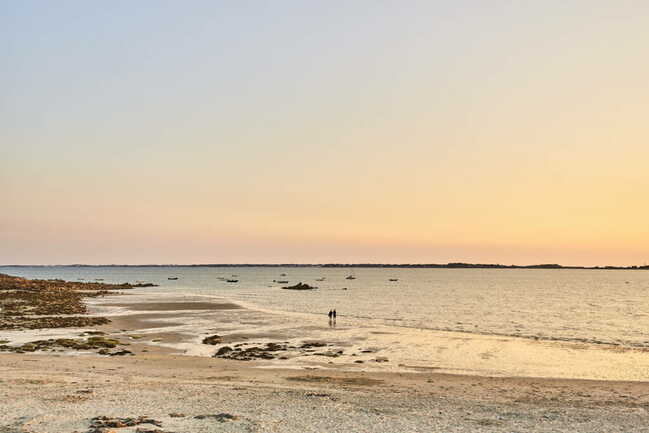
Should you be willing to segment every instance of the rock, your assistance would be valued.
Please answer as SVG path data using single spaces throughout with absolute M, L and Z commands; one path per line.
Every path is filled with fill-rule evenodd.
M 163 426 L 161 422 L 153 419 L 141 416 L 136 418 L 118 418 L 103 416 L 99 416 L 91 419 L 91 429 L 95 429 L 112 428 L 132 427 L 141 424 L 151 424 L 159 427 Z
M 282 350 L 286 347 L 279 344 L 270 342 L 266 346 L 268 351 L 277 351 Z
M 302 349 L 306 349 L 316 347 L 323 347 L 327 345 L 326 343 L 322 342 L 305 342 L 299 347 Z
M 87 339 L 88 344 L 96 347 L 115 348 L 119 344 L 120 344 L 119 340 L 115 339 L 108 338 L 101 336 L 94 336 Z
M 216 352 L 214 356 L 220 356 L 228 353 L 232 351 L 232 348 L 228 346 L 223 346 L 225 347 L 222 347 Z
M 239 417 L 238 416 L 226 413 L 218 413 L 220 414 L 210 415 L 198 415 L 193 418 L 201 420 L 206 419 L 213 419 L 219 422 L 235 421 L 239 419 Z
M 133 352 L 132 352 L 128 350 L 121 350 L 111 353 L 108 354 L 111 356 L 120 356 L 129 355 L 133 355 Z
M 288 286 L 282 287 L 282 289 L 293 290 L 313 290 L 317 289 L 317 287 L 308 285 L 309 284 L 299 282 L 298 284 L 292 286 Z
M 213 335 L 203 339 L 202 342 L 203 344 L 216 345 L 221 343 L 222 341 L 222 337 L 218 335 Z

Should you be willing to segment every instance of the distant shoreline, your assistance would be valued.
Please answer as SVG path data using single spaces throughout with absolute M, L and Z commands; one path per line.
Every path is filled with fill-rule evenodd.
M 97 267 L 130 267 L 139 268 L 162 267 L 177 267 L 181 268 L 190 267 L 210 267 L 221 268 L 244 267 L 265 267 L 278 268 L 282 267 L 305 268 L 382 268 L 391 269 L 395 268 L 414 269 L 551 269 L 559 269 L 610 270 L 649 270 L 649 265 L 617 266 L 567 266 L 556 264 L 514 265 L 490 264 L 479 264 L 456 262 L 444 264 L 392 264 L 368 263 L 346 264 L 335 263 L 321 264 L 262 264 L 147 264 L 140 265 L 134 264 L 78 264 L 56 265 L 42 265 L 6 264 L 0 265 L 0 267 L 77 267 L 81 268 L 88 267 L 92 268 Z

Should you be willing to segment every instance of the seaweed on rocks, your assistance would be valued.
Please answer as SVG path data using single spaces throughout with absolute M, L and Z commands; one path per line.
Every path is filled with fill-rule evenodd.
M 26 343 L 19 346 L 11 346 L 4 344 L 0 345 L 0 351 L 20 353 L 43 351 L 52 351 L 58 349 L 78 350 L 89 351 L 99 349 L 98 353 L 104 355 L 112 355 L 110 356 L 130 354 L 132 352 L 122 350 L 115 352 L 111 352 L 107 349 L 114 349 L 119 345 L 123 345 L 119 340 L 100 336 L 96 336 L 83 339 L 61 338 L 57 339 L 37 340 Z
M 56 279 L 50 280 L 27 279 L 4 274 L 0 274 L 0 329 L 33 329 L 94 326 L 109 323 L 108 319 L 101 317 L 78 317 L 89 313 L 83 299 L 119 294 L 118 290 L 131 289 L 142 285 L 120 284 L 109 284 L 97 282 L 70 282 Z

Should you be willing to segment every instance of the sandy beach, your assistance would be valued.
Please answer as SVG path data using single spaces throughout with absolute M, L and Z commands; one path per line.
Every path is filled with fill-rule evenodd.
M 1 355 L 0 360 L 3 372 L 1 395 L 3 408 L 0 417 L 3 432 L 87 432 L 93 417 L 149 417 L 161 422 L 161 427 L 143 425 L 138 427 L 169 432 L 252 431 L 319 432 L 323 431 L 394 432 L 564 431 L 595 432 L 647 432 L 648 387 L 645 383 L 538 379 L 526 378 L 491 378 L 433 373 L 366 373 L 362 372 L 273 370 L 255 368 L 254 364 L 200 357 L 139 354 L 133 357 L 114 358 L 20 355 Z M 120 428 L 113 431 L 133 432 L 136 428 Z M 220 414 L 233 415 L 230 420 Z
M 248 308 L 223 299 L 198 296 L 129 292 L 85 299 L 90 317 L 106 317 L 111 323 L 90 327 L 0 331 L 0 339 L 15 347 L 36 340 L 74 338 L 95 333 L 119 342 L 116 351 L 125 350 L 124 356 L 102 356 L 91 350 L 52 349 L 30 353 L 1 353 L 0 432 L 136 432 L 289 431 L 302 432 L 341 431 L 429 432 L 528 431 L 635 432 L 648 431 L 649 385 L 646 381 L 649 355 L 645 350 L 595 345 L 365 325 L 339 317 L 335 326 L 323 318 L 294 314 L 280 314 Z M 131 424 L 140 417 L 156 423 Z

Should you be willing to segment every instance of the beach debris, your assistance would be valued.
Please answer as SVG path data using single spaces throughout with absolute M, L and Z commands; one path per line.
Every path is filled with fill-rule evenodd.
M 213 335 L 205 338 L 202 341 L 203 344 L 216 345 L 222 343 L 222 337 L 218 335 Z
M 198 415 L 193 418 L 201 420 L 206 419 L 214 419 L 214 420 L 222 423 L 230 421 L 234 421 L 239 420 L 239 416 L 227 413 L 218 413 L 220 414 Z
M 387 362 L 390 360 L 386 357 L 376 357 L 375 360 L 375 362 L 380 363 Z

